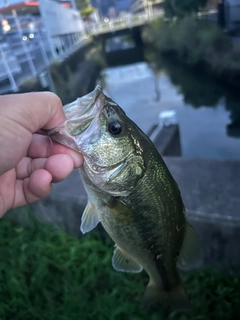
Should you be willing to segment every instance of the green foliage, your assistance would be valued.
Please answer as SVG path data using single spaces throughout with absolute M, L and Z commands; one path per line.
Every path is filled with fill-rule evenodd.
M 164 0 L 163 6 L 165 13 L 166 16 L 170 18 L 177 17 L 181 18 L 187 15 L 190 15 L 197 12 L 204 7 L 205 7 L 207 0 L 180 0 L 182 1 L 176 0 Z
M 193 64 L 197 63 L 201 60 L 204 60 L 208 56 L 216 52 L 219 54 L 229 48 L 230 42 L 227 37 L 219 27 L 214 23 L 207 21 L 198 20 L 193 17 L 184 17 L 186 18 L 169 23 L 162 23 L 160 27 L 156 30 L 155 25 L 148 27 L 146 34 L 144 38 L 147 43 L 148 39 L 147 35 L 151 33 L 151 36 L 154 40 L 154 44 L 161 53 L 172 51 L 176 52 L 179 57 L 186 59 L 186 63 Z
M 100 70 L 103 68 L 104 62 L 101 54 L 101 46 L 92 43 L 84 48 L 82 47 L 70 55 L 60 63 L 55 63 L 50 65 L 49 69 L 57 94 L 61 99 L 64 104 L 68 103 L 72 101 L 94 89 L 93 83 L 98 79 Z
M 26 87 L 35 85 L 37 81 L 38 80 L 34 77 L 27 77 L 29 78 L 25 78 L 23 82 L 21 84 L 22 86 L 26 86 Z
M 146 45 L 156 50 L 160 54 L 170 54 L 186 64 L 192 66 L 196 66 L 201 63 L 205 63 L 213 74 L 220 76 L 226 74 L 237 76 L 240 71 L 240 62 L 239 58 L 240 48 L 232 46 L 230 39 L 217 24 L 210 21 L 200 20 L 189 16 L 180 20 L 172 21 L 166 23 L 161 20 L 152 24 L 145 28 L 143 35 L 143 39 Z
M 192 106 L 196 108 L 205 107 L 212 107 L 217 105 L 219 101 L 222 97 L 227 95 L 226 89 L 220 84 L 211 76 L 205 72 L 200 68 L 192 70 L 192 67 L 187 67 L 183 64 L 178 61 L 169 58 L 165 55 L 160 57 L 158 53 L 157 53 L 150 50 L 145 52 L 145 55 L 148 61 L 154 61 L 152 67 L 154 71 L 158 70 L 165 71 L 168 76 L 173 84 L 177 89 L 180 94 L 182 94 L 184 103 Z
M 86 7 L 86 8 L 80 11 L 82 17 L 88 18 L 95 10 L 94 8 L 90 7 Z
M 1 259 L 0 270 L 0 319 L 29 320 L 63 320 L 82 319 L 87 320 L 92 319 L 103 320 L 107 319 L 114 320 L 161 320 L 165 319 L 161 313 L 152 314 L 143 310 L 139 306 L 139 301 L 143 293 L 147 280 L 146 274 L 127 274 L 114 271 L 111 265 L 111 260 L 113 249 L 113 243 L 109 239 L 102 241 L 99 234 L 92 232 L 79 239 L 66 234 L 62 231 L 56 231 L 33 220 L 32 224 L 24 228 L 3 218 L 0 222 L 1 243 L 0 252 Z M 188 315 L 183 314 L 171 317 L 171 319 L 191 320 L 196 319 L 223 320 L 238 319 L 240 315 L 239 304 L 240 279 L 231 275 L 225 276 L 220 274 L 216 271 L 207 269 L 183 275 L 186 289 L 194 307 L 192 313 Z
M 101 67 L 101 69 L 106 68 L 107 66 L 104 55 L 103 54 L 102 50 L 102 46 L 97 40 L 93 41 L 94 45 L 85 55 L 85 60 L 90 62 L 94 62 L 95 63 Z
M 27 77 L 29 78 L 25 78 L 20 84 L 20 92 L 25 92 L 38 91 L 42 91 L 46 89 L 44 87 L 43 89 L 39 81 L 36 77 Z

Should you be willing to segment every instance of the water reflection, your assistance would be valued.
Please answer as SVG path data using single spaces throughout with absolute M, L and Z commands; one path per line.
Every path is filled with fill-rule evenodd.
M 225 91 L 224 86 L 217 82 L 211 77 L 204 72 L 201 72 L 201 70 L 193 70 L 185 66 L 181 63 L 169 58 L 165 57 L 159 57 L 159 55 L 152 51 L 151 52 L 146 50 L 145 55 L 150 64 L 155 72 L 160 71 L 165 71 L 169 77 L 173 85 L 177 87 L 179 93 L 183 95 L 183 100 L 185 104 L 189 104 L 193 107 L 198 108 L 203 106 L 208 107 L 215 107 L 221 98 L 225 95 Z
M 105 48 L 106 52 L 110 52 L 114 51 L 131 49 L 135 47 L 135 45 L 134 41 L 131 36 L 125 35 L 121 35 L 123 36 L 117 36 L 110 38 L 106 40 Z
M 240 104 L 239 95 L 235 93 L 231 93 L 233 94 L 227 94 L 225 100 L 225 108 L 230 111 L 230 115 L 229 117 L 231 121 L 226 127 L 226 131 L 227 135 L 232 136 L 230 137 L 240 138 Z
M 195 108 L 208 107 L 216 108 L 222 99 L 225 107 L 230 113 L 229 117 L 231 122 L 226 125 L 226 132 L 228 136 L 238 138 L 240 137 L 240 94 L 226 87 L 201 70 L 201 68 L 193 70 L 185 66 L 181 63 L 165 57 L 159 57 L 159 55 L 152 51 L 146 50 L 145 55 L 155 73 L 164 70 L 170 78 L 172 84 L 177 88 L 179 93 L 182 94 L 184 103 Z
M 121 67 L 109 68 L 105 70 L 106 78 L 106 93 L 121 105 L 126 112 L 137 124 L 143 131 L 147 133 L 153 125 L 158 122 L 158 116 L 161 111 L 173 109 L 177 111 L 177 117 L 179 124 L 182 152 L 182 156 L 186 158 L 233 159 L 240 159 L 240 94 L 232 92 L 209 76 L 199 70 L 194 72 L 179 63 L 174 63 L 167 59 L 161 59 L 152 52 L 145 54 L 149 63 L 144 62 Z

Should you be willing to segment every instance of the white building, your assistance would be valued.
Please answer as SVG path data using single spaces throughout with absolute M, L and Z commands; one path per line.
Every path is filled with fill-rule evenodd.
M 0 81 L 10 82 L 11 90 L 16 91 L 20 82 L 26 79 L 37 75 L 55 59 L 61 59 L 73 51 L 85 41 L 85 26 L 78 11 L 72 8 L 70 2 L 60 3 L 55 0 L 44 0 L 34 1 L 27 0 L 23 1 L 15 0 L 0 0 Z M 0 82 L 0 94 L 5 90 Z

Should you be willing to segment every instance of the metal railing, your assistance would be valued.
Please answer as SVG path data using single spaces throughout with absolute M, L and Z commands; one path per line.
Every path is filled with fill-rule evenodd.
M 14 92 L 18 91 L 20 85 L 25 81 L 29 81 L 29 79 L 35 77 L 48 67 L 52 61 L 61 60 L 63 59 L 77 48 L 83 44 L 85 40 L 85 32 L 81 33 L 79 32 L 61 35 L 53 38 L 49 37 L 40 17 L 28 15 L 18 16 L 14 14 L 10 15 L 4 15 L 0 16 L 0 95 L 7 92 Z
M 158 11 L 151 14 L 145 14 L 147 13 L 132 15 L 127 15 L 124 17 L 109 20 L 109 21 L 97 23 L 90 25 L 86 26 L 86 29 L 89 35 L 96 35 L 100 34 L 113 32 L 124 29 L 128 28 L 130 29 L 137 26 L 142 25 L 148 22 L 160 17 L 164 15 L 163 11 Z
M 145 12 L 151 14 L 153 11 L 155 6 L 158 5 L 162 4 L 164 0 L 154 0 L 150 1 L 146 0 L 133 0 L 130 7 L 131 12 L 134 14 L 141 12 Z

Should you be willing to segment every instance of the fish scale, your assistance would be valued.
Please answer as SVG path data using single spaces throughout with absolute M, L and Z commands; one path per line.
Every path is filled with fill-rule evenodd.
M 155 258 L 156 267 L 159 271 L 161 275 L 161 279 L 163 283 L 165 290 L 170 290 L 171 286 L 170 282 L 168 278 L 168 273 L 173 274 L 175 278 L 171 279 L 171 283 L 178 283 L 178 274 L 169 268 L 167 273 L 165 265 L 166 264 L 164 258 L 167 246 L 170 245 L 171 237 L 167 237 L 169 233 L 165 231 L 170 229 L 167 224 L 171 223 L 164 218 L 164 214 L 167 209 L 169 214 L 172 210 L 175 214 L 175 209 L 174 207 L 169 210 L 167 205 L 163 202 L 164 195 L 156 194 L 154 189 L 157 188 L 161 189 L 162 183 L 162 173 L 159 169 L 153 170 L 152 168 L 156 167 L 155 163 L 158 164 L 158 160 L 150 155 L 148 165 L 151 170 L 147 170 L 143 178 L 139 183 L 134 191 L 129 196 L 124 198 L 123 202 L 133 210 L 136 223 L 135 224 L 138 230 L 138 234 L 142 239 L 141 245 L 147 248 L 153 256 L 153 261 Z M 175 245 L 175 254 L 174 251 L 171 258 L 174 259 L 181 246 L 181 242 L 177 242 Z M 178 221 L 172 221 L 172 229 L 174 229 L 177 223 L 182 222 L 175 219 Z M 169 182 L 166 192 L 173 189 L 170 189 L 171 184 Z M 182 211 L 181 207 L 183 202 L 180 202 L 178 210 Z M 156 259 L 157 255 L 161 255 L 161 259 Z M 146 193 L 148 195 L 147 199 L 143 197 Z M 154 250 L 150 249 L 153 244 Z M 152 183 L 154 177 L 155 184 Z M 175 269 L 174 264 L 171 268 Z M 156 155 L 158 159 L 158 154 L 156 154 Z M 134 257 L 134 251 L 132 254 Z
M 198 244 L 194 231 L 186 219 L 184 207 L 178 186 L 151 140 L 143 133 L 137 125 L 128 118 L 123 110 L 113 101 L 104 94 L 98 85 L 93 92 L 64 107 L 67 120 L 60 126 L 49 131 L 48 135 L 54 140 L 82 153 L 85 162 L 79 171 L 89 199 L 81 220 L 81 229 L 83 233 L 90 231 L 100 222 L 116 244 L 112 260 L 113 266 L 117 271 L 134 272 L 139 272 L 144 268 L 149 276 L 149 283 L 144 294 L 143 305 L 148 306 L 158 306 L 160 301 L 163 307 L 169 306 L 176 310 L 190 307 L 190 303 L 183 289 L 177 270 L 176 261 L 186 264 L 192 262 L 194 255 L 198 250 Z

